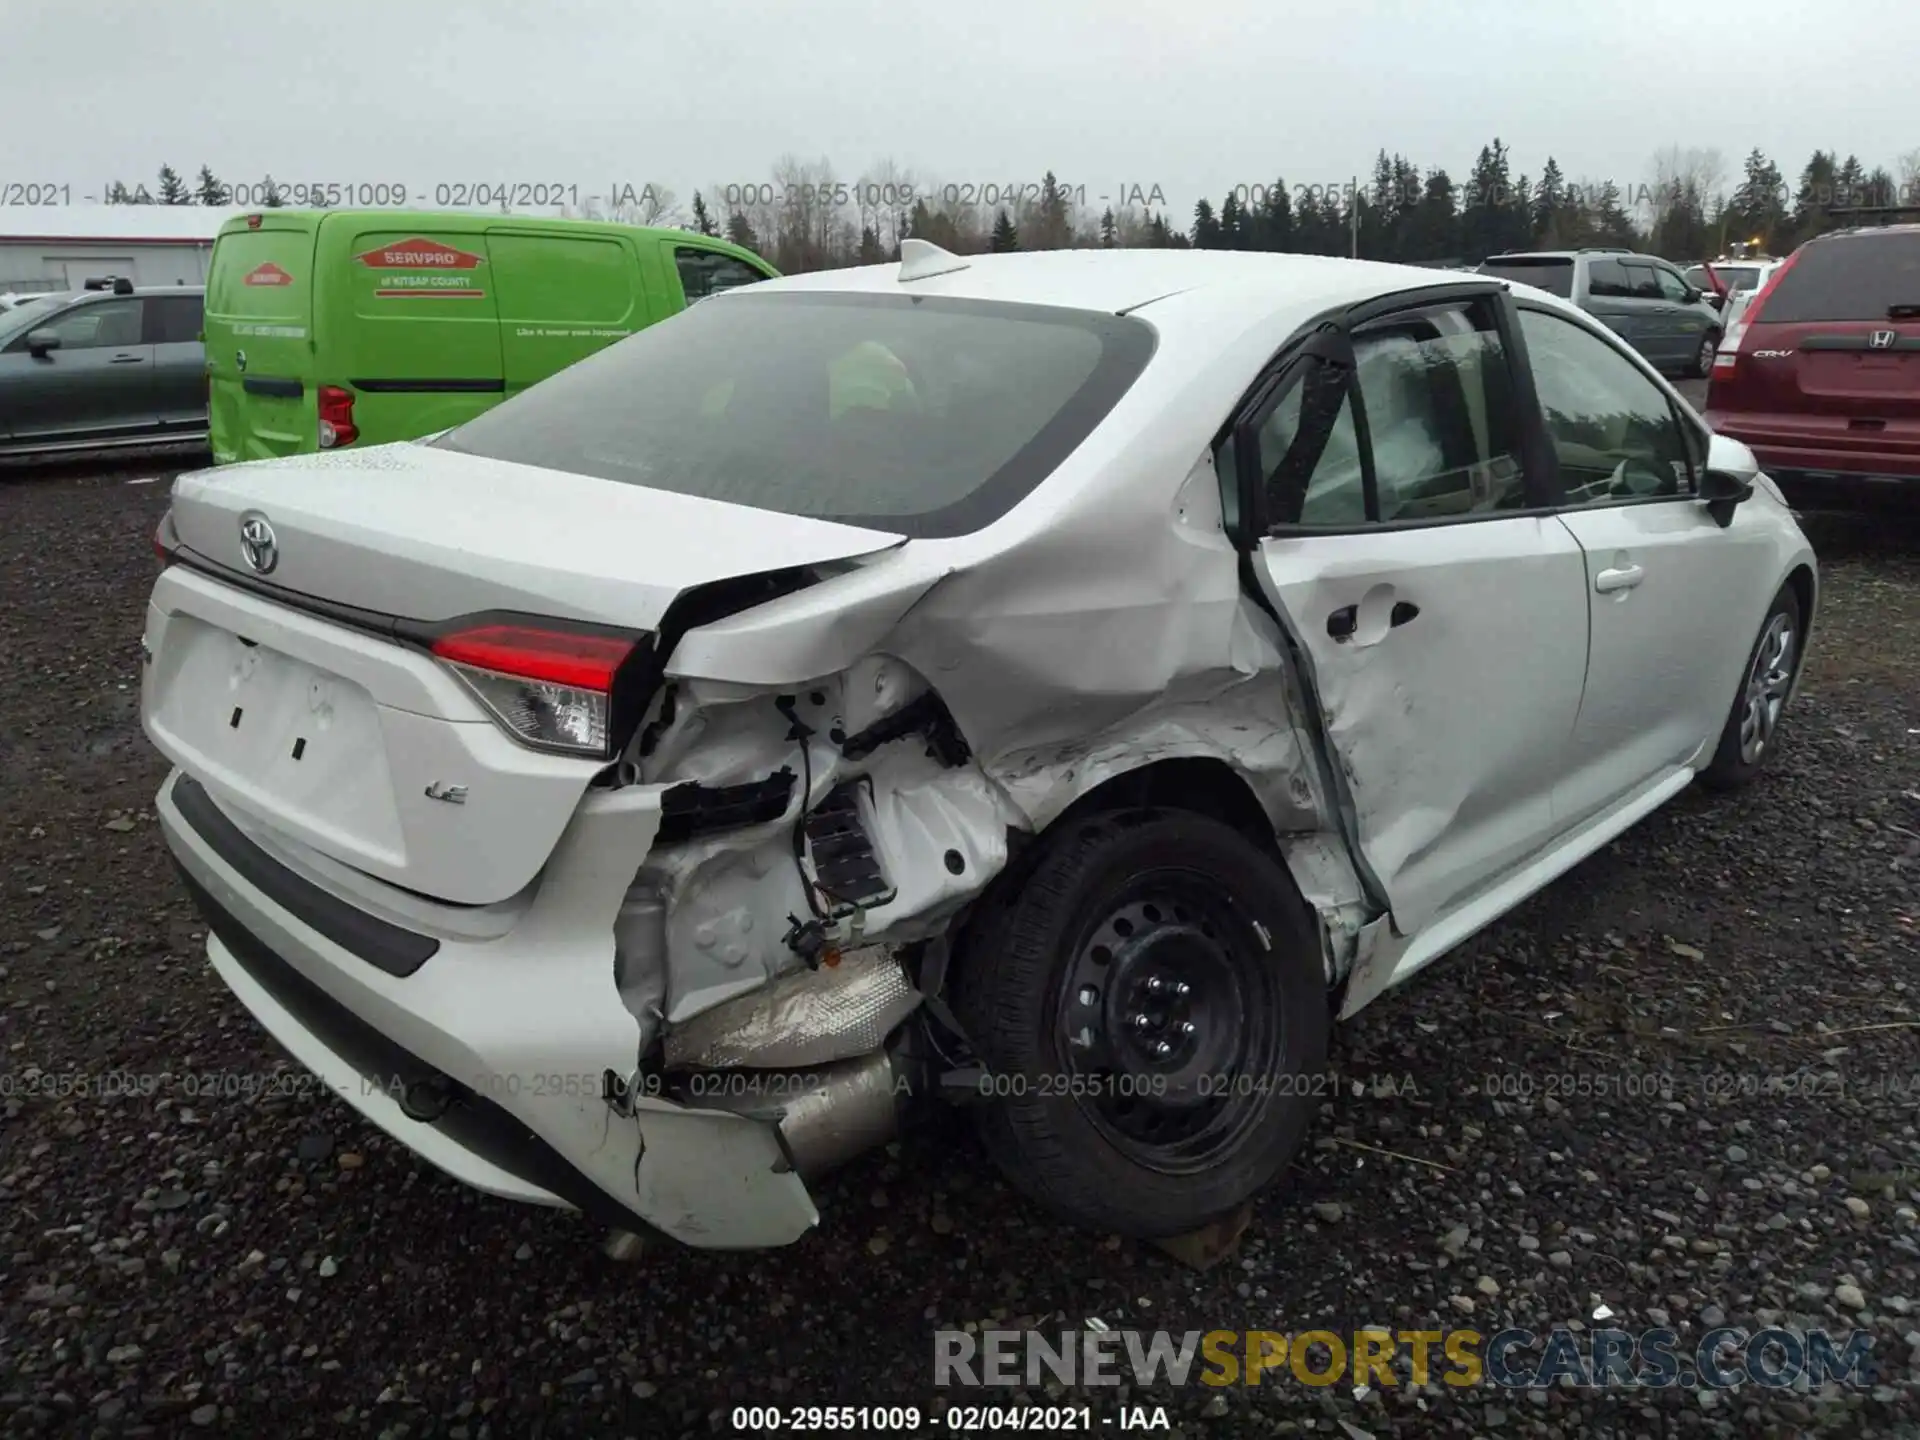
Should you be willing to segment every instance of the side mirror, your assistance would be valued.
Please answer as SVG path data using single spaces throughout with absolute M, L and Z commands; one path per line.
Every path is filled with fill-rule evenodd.
M 27 338 L 29 353 L 36 358 L 45 358 L 50 352 L 61 347 L 61 338 L 57 332 L 47 329 L 37 329 L 30 332 Z
M 1727 302 L 1727 296 L 1717 292 L 1710 293 L 1706 292 L 1697 292 L 1696 299 L 1703 299 L 1713 308 L 1717 311 L 1723 311 Z
M 1731 524 L 1735 508 L 1753 495 L 1754 482 L 1751 476 L 1735 470 L 1708 468 L 1701 473 L 1698 497 L 1717 524 L 1724 528 Z

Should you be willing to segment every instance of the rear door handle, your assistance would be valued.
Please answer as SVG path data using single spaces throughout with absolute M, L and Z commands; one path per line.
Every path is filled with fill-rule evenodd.
M 1630 589 L 1639 585 L 1644 577 L 1644 569 L 1636 564 L 1599 571 L 1595 576 L 1594 587 L 1598 593 L 1609 593 Z
M 110 364 L 134 364 L 141 363 L 143 357 L 136 355 L 117 355 L 111 358 Z
M 1327 622 L 1327 634 L 1336 641 L 1346 641 L 1352 638 L 1357 630 L 1358 608 L 1357 604 L 1342 607 L 1330 613 Z M 1389 628 L 1396 628 L 1409 622 L 1420 614 L 1419 607 L 1411 602 L 1400 601 L 1393 604 L 1389 619 Z

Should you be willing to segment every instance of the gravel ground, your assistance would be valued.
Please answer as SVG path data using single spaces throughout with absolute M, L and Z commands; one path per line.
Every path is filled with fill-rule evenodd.
M 122 463 L 0 478 L 0 868 L 0 997 L 7 1091 L 0 1147 L 0 1426 L 19 1433 L 496 1435 L 721 1433 L 735 1403 L 913 1403 L 944 1414 L 930 1366 L 936 1325 L 1214 1329 L 1529 1327 L 1592 1319 L 1597 1297 L 1625 1327 L 1795 1324 L 1874 1333 L 1882 1383 L 1868 1392 L 1550 1391 L 1264 1388 L 1093 1395 L 1097 1425 L 1123 1401 L 1163 1404 L 1182 1435 L 1914 1435 L 1920 1294 L 1916 916 L 1920 914 L 1920 571 L 1914 537 L 1865 527 L 1816 530 L 1829 590 L 1815 657 L 1777 769 L 1737 798 L 1689 793 L 1342 1033 L 1335 1062 L 1350 1080 L 1289 1179 L 1260 1201 L 1238 1254 L 1198 1273 L 1149 1248 L 1061 1229 L 1014 1198 L 957 1123 L 918 1132 L 825 1186 L 822 1228 L 786 1252 L 731 1256 L 652 1248 L 635 1264 L 609 1262 L 578 1217 L 498 1203 L 446 1181 L 291 1070 L 205 967 L 197 924 L 163 856 L 149 801 L 164 771 L 137 727 L 137 640 L 164 486 Z M 211 1097 L 189 1077 L 237 1076 L 250 1093 Z M 157 1088 L 143 1098 L 113 1094 L 106 1077 L 133 1074 Z

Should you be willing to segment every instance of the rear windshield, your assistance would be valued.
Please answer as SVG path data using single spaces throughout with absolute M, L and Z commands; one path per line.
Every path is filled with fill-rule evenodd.
M 1763 302 L 1762 323 L 1857 322 L 1886 321 L 1893 306 L 1920 306 L 1920 232 L 1857 235 L 1809 242 L 1777 278 L 1772 294 Z
M 1479 273 L 1538 288 L 1563 298 L 1571 298 L 1574 262 L 1565 257 L 1501 257 L 1484 262 L 1479 268 Z
M 1755 266 L 1715 265 L 1712 272 L 1729 292 L 1756 289 L 1761 271 Z M 1696 287 L 1708 290 L 1713 289 L 1712 282 L 1703 273 L 1701 278 L 1695 281 Z
M 1093 430 L 1143 369 L 1153 350 L 1153 331 L 1139 320 L 1092 312 L 925 297 L 862 294 L 762 293 L 746 288 L 690 308 L 558 373 L 432 442 L 451 450 L 772 510 L 926 537 L 967 533 L 999 517 L 1050 473 Z

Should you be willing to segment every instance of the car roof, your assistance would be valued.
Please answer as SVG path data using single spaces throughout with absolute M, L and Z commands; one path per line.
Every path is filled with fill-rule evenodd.
M 1188 249 L 1072 249 L 959 256 L 965 266 L 902 283 L 898 262 L 785 276 L 725 292 L 726 297 L 782 292 L 835 292 L 935 296 L 1060 307 L 1113 314 L 1128 312 L 1169 297 L 1200 291 L 1275 306 L 1293 304 L 1313 311 L 1393 292 L 1454 284 L 1432 268 L 1315 255 Z

